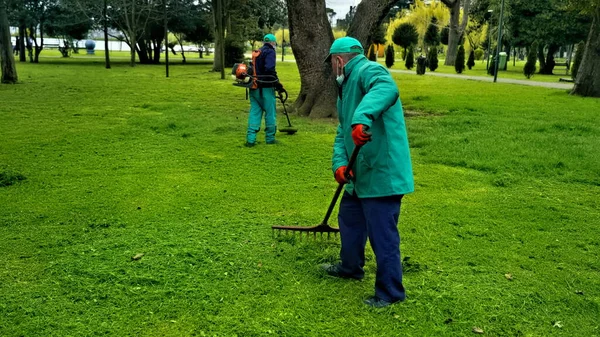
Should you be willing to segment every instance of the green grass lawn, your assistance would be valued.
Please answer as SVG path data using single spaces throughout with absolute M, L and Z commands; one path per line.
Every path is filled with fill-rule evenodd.
M 110 71 L 103 68 L 101 59 L 90 62 L 49 57 L 40 64 L 17 64 L 21 84 L 0 86 L 0 187 L 0 212 L 0 336 L 73 336 L 90 335 L 189 336 L 471 336 L 476 326 L 488 336 L 600 336 L 600 151 L 599 100 L 570 96 L 563 90 L 395 74 L 405 108 L 415 172 L 416 192 L 404 198 L 400 227 L 408 299 L 383 311 L 366 308 L 361 301 L 373 292 L 375 261 L 369 250 L 364 283 L 339 280 L 324 276 L 317 265 L 337 260 L 340 240 L 307 241 L 290 236 L 272 236 L 270 225 L 315 225 L 322 219 L 336 186 L 329 167 L 336 121 L 291 117 L 299 132 L 294 136 L 279 135 L 280 145 L 266 146 L 261 132 L 258 147 L 244 148 L 248 104 L 243 91 L 210 71 L 210 64 L 174 65 L 167 80 L 162 66 L 127 66 L 127 60 L 117 60 Z M 300 84 L 295 63 L 281 63 L 277 69 L 292 98 L 298 93 Z M 279 126 L 286 125 L 284 116 L 279 114 Z M 138 261 L 131 260 L 138 253 L 146 254 Z

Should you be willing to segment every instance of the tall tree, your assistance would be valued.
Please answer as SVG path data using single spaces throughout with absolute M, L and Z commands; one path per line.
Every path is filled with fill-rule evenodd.
M 18 81 L 18 77 L 14 58 L 7 12 L 7 5 L 6 0 L 0 0 L 0 53 L 1 83 L 15 83 Z
M 584 54 L 578 70 L 578 74 L 575 81 L 575 85 L 571 93 L 575 95 L 585 96 L 600 97 L 600 1 L 595 1 L 590 8 L 593 12 L 593 22 L 591 27 L 589 33 L 585 48 Z
M 327 117 L 336 115 L 335 99 L 337 90 L 330 65 L 323 62 L 327 55 L 333 39 L 333 34 L 329 23 L 324 0 L 287 0 L 291 44 L 301 78 L 301 91 L 296 101 L 295 106 L 299 114 L 315 117 Z M 395 1 L 391 0 L 363 0 L 358 6 L 354 17 L 348 31 L 348 35 L 357 38 L 363 46 L 368 46 L 375 27 L 379 25 L 387 12 Z
M 452 66 L 455 64 L 458 46 L 467 26 L 469 9 L 471 0 L 441 0 L 449 9 L 451 14 L 450 19 L 449 32 L 448 45 L 445 62 L 445 65 Z M 461 3 L 463 8 L 463 15 L 461 23 L 459 24 L 461 9 Z

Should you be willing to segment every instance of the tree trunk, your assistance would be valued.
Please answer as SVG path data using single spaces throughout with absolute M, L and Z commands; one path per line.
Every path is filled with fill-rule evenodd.
M 0 57 L 1 61 L 0 65 L 1 69 L 1 83 L 16 83 L 18 79 L 12 45 L 9 24 L 7 16 L 6 5 L 4 1 L 0 1 Z
M 43 18 L 40 22 L 39 28 L 40 32 L 40 44 L 38 47 L 37 40 L 34 35 L 35 49 L 35 54 L 34 63 L 39 63 L 39 56 L 43 49 L 44 45 L 44 32 L 43 28 L 45 24 Z
M 213 12 L 213 16 L 215 27 L 215 51 L 213 67 L 213 72 L 221 72 L 221 79 L 225 79 L 224 72 L 224 63 L 225 59 L 224 55 L 225 33 L 226 26 L 227 22 L 226 13 L 226 0 L 212 0 Z
M 397 1 L 391 0 L 372 0 L 370 1 L 364 1 L 359 3 L 351 25 L 348 30 L 347 35 L 355 38 L 360 41 L 363 46 L 367 46 L 371 45 L 372 35 L 373 33 L 380 24 L 391 8 Z M 354 22 L 360 23 L 355 25 Z
M 600 6 L 597 5 L 594 18 L 586 44 L 585 51 L 576 78 L 574 87 L 571 94 L 583 96 L 600 97 Z
M 26 57 L 26 53 L 25 42 L 27 38 L 26 33 L 26 27 L 22 24 L 19 28 L 19 35 L 20 39 L 18 49 L 19 47 L 19 61 L 21 62 L 25 62 L 27 61 Z
M 338 91 L 330 64 L 323 62 L 327 55 L 334 38 L 326 11 L 325 0 L 287 0 L 290 39 L 289 39 L 301 77 L 301 90 L 295 104 L 298 114 L 314 117 L 326 117 L 337 116 L 335 103 Z M 380 24 L 387 10 L 392 6 L 395 1 L 383 0 L 363 0 L 358 7 L 350 28 L 348 34 L 358 39 L 364 47 L 368 45 L 375 27 Z
M 538 48 L 538 52 L 537 52 L 540 65 L 540 68 L 539 73 L 541 74 L 542 69 L 546 67 L 546 65 L 544 53 L 544 46 L 545 45 L 541 44 L 540 45 Z
M 328 18 L 324 0 L 288 0 L 288 14 L 290 41 L 301 77 L 301 91 L 295 103 L 295 108 L 300 115 L 315 117 L 329 117 L 337 115 L 335 101 L 336 103 L 337 88 L 330 64 L 324 62 L 334 38 Z
M 460 12 L 460 0 L 456 0 L 450 5 L 444 2 L 450 9 L 450 20 L 449 27 L 448 43 L 446 55 L 444 64 L 448 66 L 454 66 L 456 58 L 457 53 L 459 36 L 458 27 Z
M 468 22 L 468 14 L 471 0 L 462 0 L 464 9 L 463 10 L 463 17 L 459 27 L 461 0 L 456 0 L 452 1 L 448 0 L 441 0 L 450 10 L 450 24 L 446 56 L 444 64 L 448 66 L 454 66 L 455 64 L 458 47 L 461 39 L 461 36 L 465 31 L 466 26 Z
M 107 10 L 108 6 L 107 4 L 107 0 L 104 0 L 103 15 L 104 25 L 103 26 L 104 33 L 105 55 L 105 65 L 106 69 L 111 69 L 111 66 L 109 52 L 109 46 L 108 25 L 108 21 Z
M 540 65 L 540 69 L 539 73 L 542 74 L 552 75 L 553 74 L 553 70 L 555 66 L 554 55 L 559 49 L 560 47 L 556 45 L 552 44 L 547 47 L 549 48 L 548 49 L 546 59 L 542 67 L 541 63 Z M 542 57 L 543 59 L 543 55 L 542 53 Z
M 162 44 L 162 40 L 157 40 L 159 39 L 155 40 L 154 53 L 153 63 L 158 64 L 160 63 L 161 50 Z M 165 49 L 168 54 L 168 46 L 165 45 Z
M 137 38 L 136 33 L 135 31 L 131 31 L 130 34 L 131 39 L 130 46 L 131 50 L 130 59 L 130 65 L 131 67 L 135 67 L 135 56 L 137 49 Z

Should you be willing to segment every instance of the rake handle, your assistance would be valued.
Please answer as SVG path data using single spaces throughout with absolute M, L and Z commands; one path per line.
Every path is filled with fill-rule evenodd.
M 340 183 L 337 188 L 335 192 L 334 196 L 330 204 L 326 214 L 321 224 L 326 225 L 340 195 L 343 190 L 345 183 Z M 351 169 L 356 161 L 359 151 L 362 146 L 356 146 L 353 151 L 350 158 L 349 162 L 344 173 L 346 177 L 349 177 L 349 173 Z

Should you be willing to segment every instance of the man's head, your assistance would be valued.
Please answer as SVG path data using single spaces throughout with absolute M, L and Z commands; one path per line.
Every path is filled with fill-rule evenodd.
M 276 42 L 276 37 L 272 34 L 268 34 L 264 36 L 263 41 L 270 44 L 274 47 L 276 47 L 277 41 Z
M 330 49 L 330 52 L 326 60 L 330 62 L 334 73 L 337 76 L 343 74 L 343 69 L 346 64 L 350 60 L 356 56 L 364 53 L 364 50 L 362 46 L 359 41 L 354 38 L 350 37 L 342 37 L 334 41 Z

